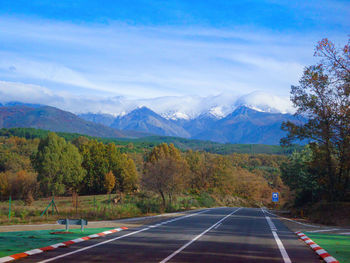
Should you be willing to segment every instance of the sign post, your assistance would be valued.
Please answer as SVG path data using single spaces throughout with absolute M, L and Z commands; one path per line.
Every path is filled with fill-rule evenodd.
M 272 201 L 274 202 L 278 202 L 279 200 L 279 193 L 277 192 L 273 192 L 272 195 Z
M 66 227 L 66 232 L 70 231 L 69 230 L 69 225 L 79 225 L 81 226 L 81 230 L 83 233 L 84 229 L 85 228 L 83 227 L 88 225 L 88 221 L 84 219 L 71 219 L 65 218 L 67 219 L 60 219 L 56 222 L 59 224 L 67 226 Z
M 277 203 L 279 200 L 279 193 L 277 192 L 273 192 L 272 195 L 272 202 L 274 203 L 275 209 L 275 211 L 277 207 Z

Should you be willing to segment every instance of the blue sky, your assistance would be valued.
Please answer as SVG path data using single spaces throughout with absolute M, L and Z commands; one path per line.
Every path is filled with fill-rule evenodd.
M 96 103 L 118 96 L 139 99 L 167 96 L 210 96 L 222 94 L 239 95 L 260 91 L 287 98 L 291 84 L 297 84 L 304 66 L 314 63 L 313 52 L 315 44 L 323 37 L 327 37 L 340 45 L 344 44 L 350 32 L 350 1 L 280 1 L 276 0 L 234 1 L 207 0 L 167 1 L 146 0 L 142 1 L 87 1 L 47 1 L 1 0 L 0 6 L 0 101 L 15 100 L 45 103 L 64 107 L 77 112 L 78 100 L 93 99 Z M 99 110 L 104 111 L 100 103 Z

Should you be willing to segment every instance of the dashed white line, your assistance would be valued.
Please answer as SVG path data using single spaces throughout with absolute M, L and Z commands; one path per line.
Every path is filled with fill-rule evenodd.
M 239 208 L 227 215 L 223 218 L 207 229 L 198 235 L 190 241 L 189 242 L 185 244 L 181 247 L 166 258 L 161 261 L 160 262 L 160 263 L 164 263 L 168 261 L 183 250 L 194 242 L 202 236 L 206 234 L 209 231 L 220 224 L 227 218 L 241 209 L 242 208 Z
M 281 254 L 284 261 L 284 263 L 291 263 L 291 261 L 286 250 L 283 245 L 283 244 L 278 236 L 277 232 L 276 234 L 277 229 L 274 224 L 270 218 L 271 217 L 266 216 L 265 213 L 264 209 L 261 208 L 261 209 L 264 214 L 265 218 L 267 221 L 269 225 L 275 240 L 277 244 Z
M 284 247 L 283 244 L 275 231 L 272 231 L 272 233 L 274 237 L 280 251 L 282 256 L 285 263 L 291 263 L 291 261 L 287 253 L 287 252 Z
M 203 213 L 209 211 L 209 209 L 195 213 L 189 214 L 185 216 L 183 216 L 170 220 L 164 222 L 153 226 L 149 226 L 145 228 L 114 238 L 105 241 L 92 245 L 64 254 L 51 258 L 38 262 L 41 263 L 50 262 L 61 258 L 87 250 L 116 240 L 133 235 L 137 234 L 138 233 L 146 231 L 152 228 L 158 227 L 162 225 L 167 223 L 177 221 L 186 218 Z

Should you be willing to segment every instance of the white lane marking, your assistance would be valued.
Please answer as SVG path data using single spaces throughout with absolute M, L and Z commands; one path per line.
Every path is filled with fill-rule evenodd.
M 283 245 L 276 232 L 274 231 L 272 231 L 274 237 L 280 251 L 282 256 L 285 263 L 291 263 L 291 261 Z
M 265 215 L 265 217 L 269 225 L 271 230 L 273 231 L 277 231 L 277 229 L 274 224 L 270 218 L 271 217 L 269 217 Z
M 298 221 L 283 217 L 272 213 L 268 211 L 263 209 L 264 208 L 261 208 L 265 214 L 265 212 L 267 213 L 283 219 L 296 223 L 301 225 L 315 228 L 320 228 L 324 226 L 319 226 L 307 224 L 299 222 Z M 309 230 L 308 232 L 310 232 Z
M 224 217 L 213 225 L 198 235 L 190 241 L 189 242 L 185 244 L 181 247 L 166 258 L 161 261 L 160 262 L 160 263 L 164 263 L 168 261 L 183 250 L 194 242 L 202 236 L 206 234 L 209 231 L 215 227 L 227 218 L 241 209 L 242 208 L 239 208 Z
M 216 229 L 222 225 L 222 223 L 221 223 L 217 225 L 214 229 Z
M 283 244 L 278 236 L 278 235 L 276 232 L 277 230 L 274 224 L 271 219 L 267 216 L 266 217 L 264 209 L 261 208 L 261 209 L 264 214 L 265 218 L 267 221 L 269 225 L 275 240 L 277 244 L 281 254 L 284 261 L 284 263 L 291 263 L 291 261 L 286 250 L 283 245 Z
M 152 228 L 152 226 L 150 226 L 136 231 L 111 239 L 92 245 L 64 254 L 51 258 L 38 262 L 41 263 L 50 262 L 55 260 L 58 259 L 74 254 L 102 245 L 126 237 L 142 232 L 146 231 Z M 190 217 L 196 215 L 209 211 L 209 209 L 207 209 L 196 213 L 188 214 L 190 215 L 183 216 L 176 218 L 177 219 L 173 221 L 183 220 L 182 219 Z M 154 226 L 157 227 L 159 226 Z
M 342 229 L 334 228 L 332 229 L 326 229 L 318 230 L 306 231 L 312 233 L 322 232 L 335 231 L 340 230 Z
M 341 235 L 350 235 L 350 232 L 345 232 L 343 233 L 338 233 Z M 310 232 L 310 231 L 309 230 L 309 232 Z

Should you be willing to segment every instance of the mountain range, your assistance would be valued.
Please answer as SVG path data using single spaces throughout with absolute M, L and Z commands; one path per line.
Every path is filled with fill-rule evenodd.
M 120 130 L 129 131 L 138 131 L 160 135 L 173 136 L 195 139 L 206 140 L 223 143 L 269 144 L 274 145 L 279 144 L 279 140 L 286 134 L 280 128 L 283 121 L 301 122 L 290 114 L 266 112 L 260 111 L 243 105 L 236 108 L 233 112 L 222 118 L 219 118 L 210 112 L 204 113 L 193 119 L 185 119 L 181 118 L 175 119 L 167 119 L 158 114 L 146 107 L 142 107 L 135 109 L 127 114 L 115 117 L 111 123 L 112 115 L 107 118 L 106 114 L 102 115 L 93 113 L 79 115 L 84 119 L 106 125 Z
M 194 118 L 166 118 L 147 107 L 140 107 L 133 110 L 126 114 L 115 116 L 107 114 L 86 113 L 78 115 L 50 106 L 37 104 L 29 104 L 18 102 L 4 103 L 0 105 L 0 128 L 26 127 L 37 128 L 55 131 L 86 134 L 92 136 L 116 138 L 138 138 L 152 135 L 173 136 L 192 139 L 207 140 L 223 143 L 256 144 L 265 144 L 276 145 L 285 134 L 280 128 L 283 121 L 289 121 L 300 122 L 294 116 L 288 113 L 266 112 L 244 105 L 238 106 L 229 114 L 223 117 L 219 117 L 211 112 L 205 112 Z
M 85 120 L 72 113 L 61 110 L 57 108 L 44 105 L 19 103 L 7 103 L 3 105 L 0 105 L 0 128 L 11 128 L 18 127 L 35 128 L 54 131 L 57 132 L 63 132 L 78 133 L 92 136 L 116 138 L 135 138 L 147 136 L 147 135 L 139 132 L 126 132 Z

